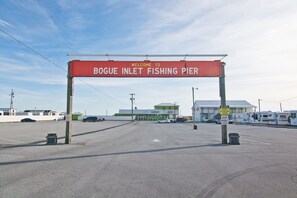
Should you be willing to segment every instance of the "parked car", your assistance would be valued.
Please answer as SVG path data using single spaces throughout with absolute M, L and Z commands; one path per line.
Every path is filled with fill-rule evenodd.
M 99 118 L 98 121 L 105 121 L 105 118 Z
M 179 122 L 185 122 L 187 120 L 184 118 L 176 118 L 176 120 L 174 121 Z
M 173 119 L 168 119 L 164 120 L 159 120 L 158 123 L 172 123 L 177 122 Z
M 36 120 L 29 118 L 25 118 L 20 121 L 22 122 L 36 122 Z
M 83 122 L 95 122 L 99 121 L 97 117 L 95 116 L 90 116 L 85 118 L 84 117 Z

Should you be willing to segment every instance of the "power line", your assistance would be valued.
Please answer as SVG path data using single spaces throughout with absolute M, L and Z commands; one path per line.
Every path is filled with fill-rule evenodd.
M 43 27 L 42 23 L 39 21 L 37 17 L 36 18 L 32 12 L 28 12 L 26 8 L 19 2 L 15 2 L 17 7 L 26 15 L 30 18 L 41 27 Z M 64 37 L 59 31 L 55 31 L 55 29 L 53 32 L 63 39 L 65 42 L 71 45 L 72 45 L 69 40 Z M 46 34 L 55 39 L 56 39 L 53 35 L 49 34 Z M 53 20 L 52 18 L 49 19 Z
M 79 78 L 75 78 L 89 86 L 90 87 L 94 89 L 104 95 L 122 104 L 128 104 L 126 103 L 125 103 L 109 95 L 102 91 L 90 84 L 83 80 Z
M 21 41 L 16 38 L 7 32 L 0 28 L 0 31 L 8 36 L 19 43 L 20 44 L 24 46 L 41 57 L 51 63 L 55 66 L 64 71 L 67 72 L 67 70 L 57 64 L 34 49 L 28 45 Z M 85 81 L 81 79 L 77 79 L 80 81 L 84 83 L 90 87 L 94 89 L 104 95 L 114 100 L 123 104 L 127 104 L 109 95 L 102 91 L 91 85 Z
M 297 99 L 297 96 L 294 97 L 282 100 L 276 101 L 264 100 L 262 101 L 269 102 L 275 102 L 276 103 L 289 101 L 295 99 Z
M 59 68 L 66 72 L 67 72 L 67 70 L 60 66 L 55 63 L 43 55 L 39 53 L 39 52 L 32 48 L 30 46 L 19 40 L 7 32 L 2 29 L 0 29 L 0 31 L 7 35 L 11 38 L 19 43 L 32 51 L 41 57 L 54 65 Z
M 31 13 L 30 13 L 18 2 L 16 2 L 18 7 L 20 8 L 23 13 L 35 21 L 38 25 L 42 26 L 42 22 L 41 24 L 38 19 Z M 121 103 L 124 103 L 112 97 L 100 90 L 93 86 L 89 84 L 85 81 L 81 79 L 77 79 L 80 81 L 86 84 L 92 88 L 96 90 L 104 95 L 113 99 Z M 26 47 L 30 47 L 28 48 L 33 51 L 42 57 L 49 61 L 56 66 L 57 66 L 62 69 L 62 70 L 67 72 L 66 70 L 57 65 L 53 62 L 48 59 L 40 54 L 38 52 L 27 45 L 25 44 Z M 59 36 L 65 41 L 71 45 L 73 45 L 67 40 L 66 40 L 62 34 L 59 33 L 61 32 L 57 32 L 58 36 Z M 22 41 L 21 44 L 24 44 Z M 8 36 L 12 37 L 11 35 Z M 14 37 L 13 39 L 15 39 Z

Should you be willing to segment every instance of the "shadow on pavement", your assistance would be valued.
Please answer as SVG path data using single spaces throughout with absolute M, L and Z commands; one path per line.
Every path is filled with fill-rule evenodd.
M 3 165 L 23 164 L 30 163 L 46 162 L 51 161 L 56 161 L 69 160 L 76 159 L 93 158 L 98 157 L 113 156 L 128 155 L 137 154 L 156 153 L 172 151 L 181 150 L 193 149 L 197 148 L 208 147 L 221 147 L 230 146 L 226 144 L 207 144 L 205 145 L 196 145 L 188 146 L 176 147 L 166 148 L 156 149 L 140 150 L 132 151 L 116 152 L 99 154 L 87 155 L 74 156 L 64 157 L 48 158 L 42 159 L 26 160 L 16 161 L 4 162 L 0 162 L 0 166 Z
M 46 140 L 40 140 L 42 141 L 37 141 L 25 144 L 14 144 L 4 145 L 0 145 L 0 150 L 12 148 L 26 147 L 43 146 L 49 146 L 46 144 Z M 115 128 L 123 126 L 131 123 L 132 122 L 128 122 L 123 124 L 122 124 L 106 128 L 98 130 L 85 132 L 77 134 L 73 134 L 72 137 L 74 137 L 86 135 L 100 132 Z M 63 137 L 58 137 L 59 141 L 61 139 L 65 139 L 65 136 L 61 136 Z

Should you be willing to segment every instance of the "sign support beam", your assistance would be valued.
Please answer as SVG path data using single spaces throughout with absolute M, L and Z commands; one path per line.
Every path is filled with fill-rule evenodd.
M 221 69 L 222 73 L 221 77 L 219 77 L 220 96 L 221 98 L 221 108 L 225 108 L 227 107 L 226 103 L 226 99 L 225 82 L 225 64 L 223 61 L 221 64 Z M 227 125 L 222 124 L 221 126 L 222 140 L 222 144 L 227 144 Z
M 72 116 L 72 112 L 73 94 L 73 78 L 71 75 L 71 62 L 68 62 L 68 68 L 67 85 L 67 101 L 66 118 L 66 129 L 65 140 L 65 144 L 70 144 L 71 142 L 71 131 L 72 125 L 71 127 Z

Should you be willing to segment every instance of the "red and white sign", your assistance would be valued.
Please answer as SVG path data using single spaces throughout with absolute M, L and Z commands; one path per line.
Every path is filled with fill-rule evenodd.
M 70 76 L 73 77 L 221 77 L 221 61 L 84 61 L 74 60 L 71 61 Z

